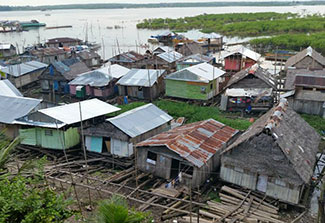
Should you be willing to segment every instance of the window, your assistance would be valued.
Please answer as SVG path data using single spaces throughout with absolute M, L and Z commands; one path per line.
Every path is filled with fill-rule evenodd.
M 157 154 L 150 151 L 148 151 L 147 156 L 147 161 L 146 159 L 147 163 L 153 164 L 151 165 L 156 165 L 157 158 Z
M 185 164 L 181 163 L 180 170 L 182 171 L 179 171 L 189 175 L 193 175 L 193 167 Z
M 142 87 L 138 87 L 138 91 L 142 91 L 144 89 Z
M 51 130 L 45 130 L 45 136 L 53 136 L 53 131 Z
M 206 92 L 206 87 L 201 87 L 201 93 L 205 94 Z
M 211 91 L 213 88 L 213 84 L 211 82 L 210 87 Z

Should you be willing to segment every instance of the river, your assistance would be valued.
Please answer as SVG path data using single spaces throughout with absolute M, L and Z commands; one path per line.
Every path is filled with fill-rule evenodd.
M 296 6 L 294 7 L 208 7 L 186 8 L 149 8 L 127 9 L 78 10 L 67 10 L 41 11 L 22 11 L 0 12 L 0 20 L 11 20 L 28 21 L 34 19 L 46 23 L 48 27 L 55 26 L 72 25 L 72 28 L 58 29 L 49 29 L 41 28 L 19 33 L 0 33 L 0 42 L 5 43 L 11 43 L 18 46 L 21 52 L 23 46 L 28 46 L 39 42 L 45 42 L 48 38 L 63 37 L 76 37 L 84 40 L 88 37 L 89 42 L 96 42 L 102 44 L 102 49 L 99 50 L 99 54 L 106 59 L 118 53 L 118 51 L 137 50 L 144 51 L 136 46 L 147 43 L 147 39 L 152 35 L 158 34 L 164 30 L 145 30 L 136 28 L 136 24 L 146 18 L 175 18 L 187 16 L 193 16 L 205 13 L 210 14 L 252 12 L 272 12 L 315 13 L 323 13 L 325 10 L 325 6 Z M 198 32 L 188 32 L 189 37 L 197 38 Z M 106 27 L 113 27 L 117 25 L 124 28 L 116 29 L 109 29 Z M 238 38 L 224 39 L 227 41 L 240 41 Z

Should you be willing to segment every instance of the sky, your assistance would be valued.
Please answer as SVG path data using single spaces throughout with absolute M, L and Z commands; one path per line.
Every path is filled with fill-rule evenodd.
M 239 1 L 237 0 L 121 0 L 70 0 L 0 0 L 0 5 L 20 6 L 31 5 L 29 6 L 48 5 L 70 4 L 77 4 L 98 3 L 158 3 L 162 2 L 166 3 L 171 2 L 206 2 L 227 1 Z M 283 0 L 272 0 L 275 1 L 285 1 Z M 257 1 L 264 1 L 262 0 L 254 0 Z

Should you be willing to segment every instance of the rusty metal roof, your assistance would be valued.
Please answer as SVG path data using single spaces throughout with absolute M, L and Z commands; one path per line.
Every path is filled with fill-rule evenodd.
M 212 119 L 207 120 L 193 123 L 178 127 L 163 133 L 157 135 L 136 145 L 137 147 L 148 146 L 165 146 L 169 149 L 178 154 L 182 157 L 190 162 L 194 165 L 200 168 L 218 151 L 226 146 L 227 142 L 236 134 L 238 133 L 238 130 L 234 129 L 223 124 L 217 121 Z

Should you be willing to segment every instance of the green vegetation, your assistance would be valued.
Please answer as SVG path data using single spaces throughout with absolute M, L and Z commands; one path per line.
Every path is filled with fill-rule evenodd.
M 110 9 L 133 8 L 160 8 L 169 7 L 167 8 L 174 7 L 214 7 L 245 6 L 293 6 L 298 4 L 301 5 L 324 5 L 325 3 L 324 1 L 301 1 L 297 2 L 291 1 L 250 1 L 252 2 L 246 1 L 237 1 L 239 0 L 231 2 L 201 2 L 167 3 L 134 4 L 122 3 L 86 4 L 77 4 L 57 5 L 35 6 L 0 6 L 0 11 L 13 11 L 40 10 L 44 9 L 49 10 L 74 9 Z
M 307 122 L 314 128 L 322 135 L 324 135 L 325 134 L 321 131 L 325 131 L 325 119 L 319 116 L 315 115 L 301 114 L 302 118 Z
M 252 46 L 257 48 L 260 47 L 271 49 L 277 49 L 275 48 L 281 49 L 294 50 L 299 51 L 309 46 L 311 46 L 316 50 L 324 54 L 325 52 L 325 32 L 318 32 L 320 33 L 304 34 L 289 34 L 281 35 L 269 38 L 264 38 L 254 39 L 249 42 Z
M 236 117 L 232 118 L 230 117 L 225 117 L 231 114 L 221 112 L 217 107 L 197 106 L 199 105 L 190 104 L 183 102 L 178 102 L 166 100 L 161 99 L 153 102 L 156 106 L 165 111 L 170 115 L 175 118 L 181 117 L 185 117 L 187 123 L 191 123 L 193 122 L 200 121 L 212 118 L 229 126 L 241 130 L 246 130 L 251 124 L 247 119 L 243 119 Z M 144 102 L 134 102 L 127 105 L 123 105 L 119 106 L 123 112 L 141 106 L 145 104 Z
M 99 203 L 98 211 L 97 216 L 97 223 L 147 223 L 152 222 L 152 218 L 151 218 L 149 213 L 139 212 L 129 208 L 127 203 L 125 199 L 121 197 L 117 196 L 113 196 L 110 200 L 105 200 Z
M 137 24 L 138 28 L 160 29 L 165 28 L 173 30 L 178 30 L 185 31 L 193 29 L 198 29 L 205 33 L 216 32 L 228 36 L 239 36 L 243 37 L 254 36 L 262 36 L 289 33 L 297 33 L 316 32 L 325 31 L 325 17 L 322 15 L 311 15 L 301 18 L 297 14 L 289 13 L 284 13 L 265 12 L 261 13 L 242 13 L 220 14 L 206 14 L 193 17 L 189 17 L 174 19 L 146 19 L 141 23 Z

